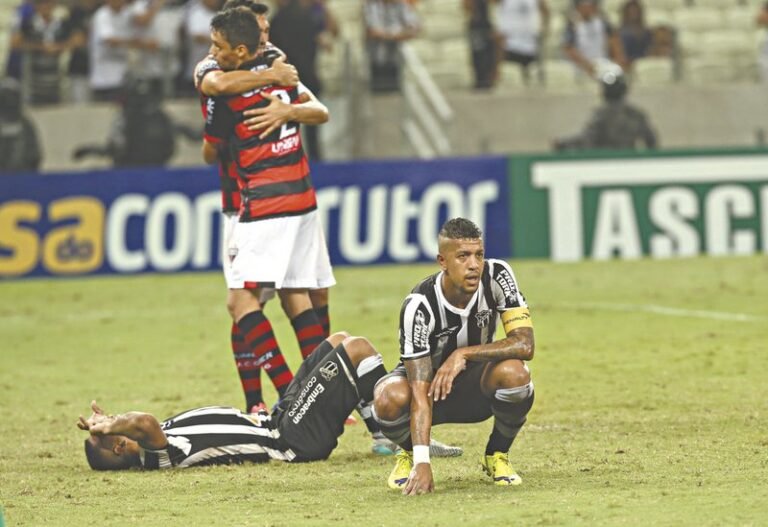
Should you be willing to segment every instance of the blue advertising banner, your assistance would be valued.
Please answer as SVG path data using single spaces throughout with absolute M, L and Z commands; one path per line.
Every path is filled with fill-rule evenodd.
M 24 174 L 0 176 L 0 277 L 75 276 L 94 274 L 189 271 L 218 269 L 220 265 L 220 198 L 216 171 L 210 168 L 185 169 L 123 170 L 69 174 Z M 315 164 L 312 171 L 332 262 L 337 265 L 432 261 L 436 253 L 436 234 L 446 217 L 465 216 L 477 222 L 486 233 L 488 254 L 504 257 L 510 255 L 507 174 L 507 159 L 499 158 L 442 160 L 429 162 L 408 161 Z

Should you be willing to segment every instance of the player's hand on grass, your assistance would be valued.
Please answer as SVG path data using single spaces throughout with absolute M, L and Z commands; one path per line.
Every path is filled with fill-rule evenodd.
M 271 101 L 269 105 L 265 107 L 248 110 L 244 112 L 246 118 L 245 123 L 249 130 L 254 131 L 262 131 L 259 137 L 263 139 L 280 127 L 291 120 L 293 110 L 292 105 L 284 102 L 278 97 L 270 93 L 263 92 L 262 96 Z
M 281 56 L 274 60 L 271 67 L 276 80 L 275 85 L 293 87 L 298 85 L 299 79 L 297 69 L 293 65 L 285 63 L 285 57 Z
M 466 358 L 459 352 L 455 350 L 436 372 L 431 384 L 428 394 L 435 401 L 446 399 L 452 389 L 453 381 L 459 373 L 466 369 Z
M 420 463 L 415 465 L 411 471 L 407 482 L 403 490 L 403 495 L 419 495 L 434 492 L 434 484 L 432 471 L 430 463 Z

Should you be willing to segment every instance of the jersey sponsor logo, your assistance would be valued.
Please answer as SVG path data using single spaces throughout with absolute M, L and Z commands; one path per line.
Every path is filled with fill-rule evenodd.
M 426 315 L 422 309 L 418 309 L 415 314 L 414 320 L 412 341 L 415 349 L 423 350 L 428 348 L 428 327 Z
M 491 310 L 483 310 L 485 311 L 480 311 L 475 314 L 476 323 L 478 328 L 483 328 L 487 327 L 489 323 L 491 318 L 492 312 Z
M 495 273 L 494 279 L 499 285 L 501 287 L 508 305 L 514 305 L 517 294 L 517 288 L 515 283 L 503 267 L 502 269 Z
M 205 117 L 206 123 L 210 125 L 213 121 L 213 116 L 215 109 L 215 100 L 212 98 L 208 98 L 206 102 L 206 113 Z
M 454 326 L 445 329 L 435 334 L 434 337 L 438 340 L 442 338 L 449 337 L 460 330 L 460 326 Z
M 321 384 L 317 384 L 317 377 L 312 377 L 304 388 L 288 413 L 288 415 L 294 424 L 298 424 L 303 418 L 311 407 L 316 401 L 319 396 L 325 391 L 325 387 Z
M 338 375 L 339 371 L 338 365 L 332 361 L 329 361 L 323 366 L 319 370 L 322 377 L 327 381 L 331 380 Z
M 271 150 L 273 154 L 278 155 L 284 155 L 298 149 L 299 145 L 299 135 L 294 135 L 282 140 L 276 142 L 271 145 Z

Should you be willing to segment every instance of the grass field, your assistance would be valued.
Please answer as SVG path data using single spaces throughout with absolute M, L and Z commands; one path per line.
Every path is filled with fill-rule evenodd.
M 154 472 L 95 473 L 88 470 L 82 451 L 83 434 L 73 424 L 94 397 L 109 411 L 144 410 L 163 417 L 188 408 L 208 404 L 243 405 L 229 346 L 223 279 L 215 274 L 14 282 L 0 284 L 0 497 L 7 525 L 324 525 L 328 524 L 389 525 L 768 525 L 768 258 L 749 258 L 564 264 L 512 262 L 532 310 L 538 346 L 532 368 L 538 399 L 511 454 L 525 482 L 521 488 L 494 488 L 477 465 L 491 424 L 437 427 L 436 437 L 465 446 L 463 458 L 433 461 L 437 490 L 433 495 L 407 499 L 385 488 L 392 460 L 371 456 L 364 426 L 349 427 L 330 461 L 305 465 L 270 464 Z M 396 361 L 397 316 L 402 298 L 417 280 L 433 271 L 433 266 L 339 268 L 331 306 L 333 327 L 369 337 L 392 367 Z M 299 354 L 290 327 L 273 305 L 268 309 L 289 362 L 296 368 Z

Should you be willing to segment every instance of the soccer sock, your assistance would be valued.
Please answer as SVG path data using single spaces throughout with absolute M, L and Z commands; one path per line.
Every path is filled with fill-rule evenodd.
M 372 406 L 374 388 L 379 379 L 387 374 L 381 355 L 377 354 L 364 358 L 358 365 L 356 371 L 358 379 L 358 390 L 362 399 L 357 408 L 358 412 L 363 419 L 369 432 L 372 434 L 382 431 L 374 418 L 371 406 Z
M 252 356 L 257 365 L 266 371 L 279 395 L 282 396 L 293 377 L 291 372 L 280 350 L 274 335 L 271 324 L 262 311 L 253 311 L 242 317 L 237 324 L 243 336 L 247 350 Z
M 246 409 L 249 410 L 254 406 L 263 402 L 260 375 L 261 370 L 253 356 L 247 348 L 242 334 L 237 324 L 233 323 L 231 327 L 231 344 L 234 357 L 246 401 Z
M 486 446 L 486 455 L 490 455 L 496 452 L 508 452 L 518 433 L 526 421 L 526 417 L 534 402 L 534 384 L 530 382 L 525 385 L 513 388 L 500 389 L 495 392 L 491 407 L 495 418 L 493 430 Z
M 330 334 L 330 326 L 329 309 L 327 304 L 323 306 L 314 307 L 313 309 L 321 325 L 323 330 L 323 334 L 324 338 L 328 338 Z
M 315 349 L 319 345 L 325 340 L 323 329 L 313 309 L 308 309 L 291 320 L 292 325 L 298 341 L 302 357 L 306 359 Z

